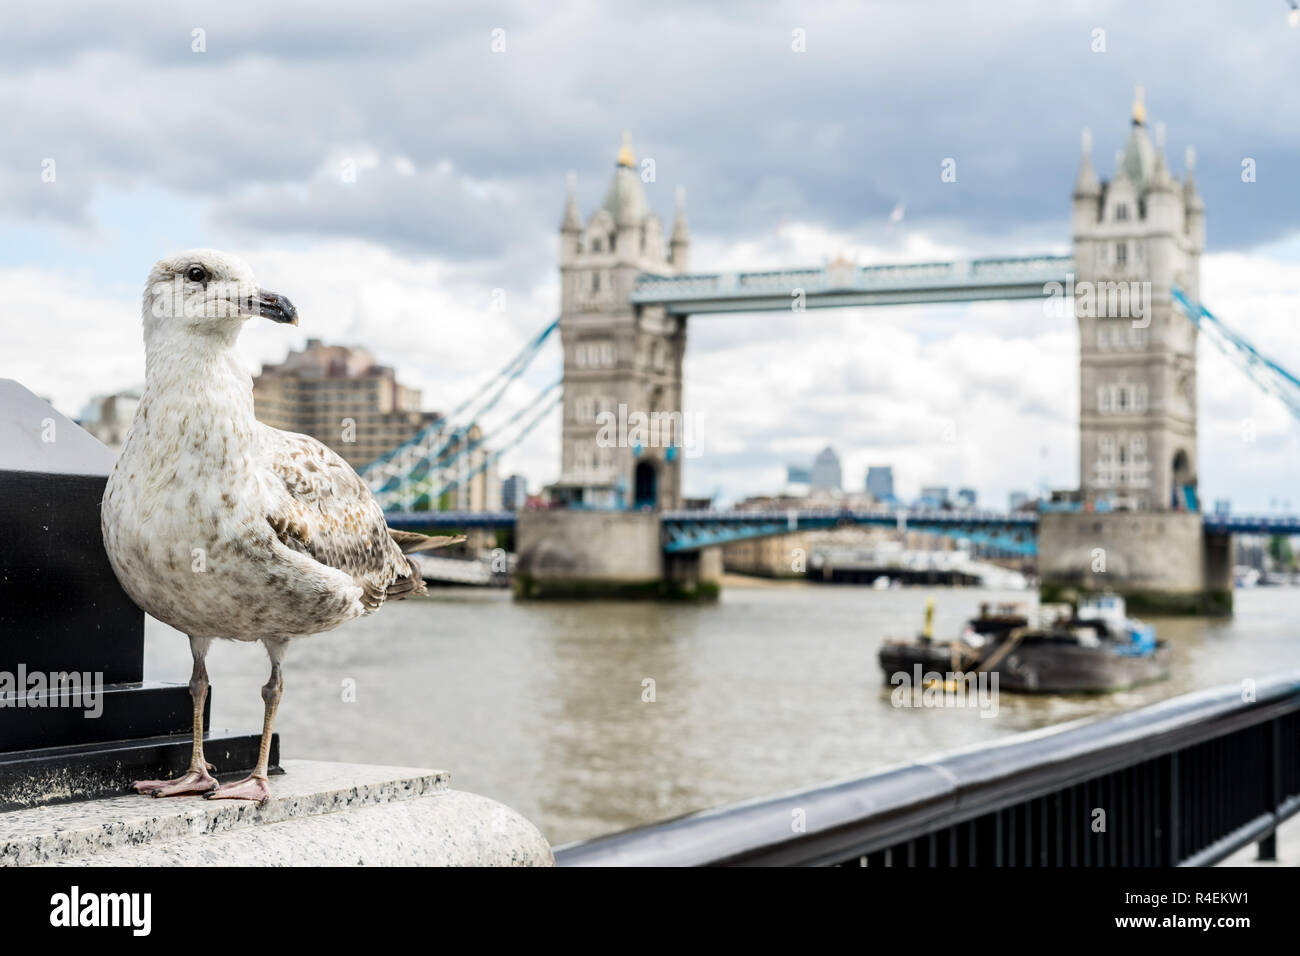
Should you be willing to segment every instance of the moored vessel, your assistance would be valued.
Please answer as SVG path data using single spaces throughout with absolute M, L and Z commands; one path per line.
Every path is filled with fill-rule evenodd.
M 931 608 L 927 608 L 926 630 L 913 640 L 886 640 L 878 656 L 887 681 L 904 672 L 910 681 L 918 666 L 925 680 L 949 682 L 977 674 L 996 674 L 1001 690 L 1042 693 L 1094 693 L 1120 690 L 1169 676 L 1169 651 L 1166 643 L 1158 640 L 1152 626 L 1127 616 L 1123 597 L 1106 594 L 1080 600 L 1076 609 L 1066 605 L 1044 605 L 1033 616 L 1023 605 L 982 606 L 980 615 L 972 619 L 957 639 L 936 642 L 930 632 Z

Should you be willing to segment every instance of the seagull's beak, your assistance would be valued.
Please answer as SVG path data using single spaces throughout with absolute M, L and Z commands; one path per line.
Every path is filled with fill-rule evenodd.
M 278 323 L 298 325 L 298 321 L 296 308 L 287 297 L 277 293 L 259 289 L 253 297 L 251 313 L 273 320 Z

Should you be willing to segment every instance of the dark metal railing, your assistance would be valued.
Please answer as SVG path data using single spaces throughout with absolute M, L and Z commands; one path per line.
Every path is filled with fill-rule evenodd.
M 1185 695 L 1113 718 L 1024 734 L 1005 741 L 790 794 L 754 800 L 559 848 L 555 853 L 559 865 L 1138 866 L 1209 865 L 1256 841 L 1263 859 L 1273 855 L 1275 827 L 1300 809 L 1300 673 Z

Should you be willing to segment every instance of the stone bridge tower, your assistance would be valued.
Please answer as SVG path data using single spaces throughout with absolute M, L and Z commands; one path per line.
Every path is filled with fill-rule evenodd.
M 1088 133 L 1073 197 L 1073 233 L 1076 315 L 1080 333 L 1080 491 L 1085 504 L 1098 509 L 1158 511 L 1197 510 L 1196 326 L 1172 303 L 1170 287 L 1179 287 L 1194 301 L 1199 300 L 1199 266 L 1205 238 L 1204 207 L 1193 177 L 1194 155 L 1188 149 L 1186 177 L 1181 183 L 1171 175 L 1164 156 L 1163 130 L 1158 130 L 1153 146 L 1139 87 L 1134 106 L 1129 137 L 1110 182 L 1099 181 L 1092 162 Z
M 689 239 L 680 193 L 672 233 L 666 245 L 661 220 L 649 209 L 638 164 L 625 134 L 611 183 L 601 206 L 583 224 L 572 180 L 560 230 L 561 311 L 560 328 L 564 353 L 561 478 L 552 488 L 553 497 L 569 507 L 663 509 L 681 505 L 681 447 L 673 447 L 672 429 L 681 427 L 682 365 L 686 334 L 686 318 L 667 315 L 661 306 L 639 307 L 628 300 L 640 274 L 670 275 L 686 271 Z M 647 435 L 635 428 L 639 415 L 657 424 Z
M 1102 592 L 1124 595 L 1132 612 L 1230 614 L 1232 606 L 1232 536 L 1205 531 L 1197 497 L 1196 327 L 1171 300 L 1171 288 L 1180 288 L 1193 300 L 1199 300 L 1199 265 L 1205 237 L 1205 209 L 1195 183 L 1190 149 L 1184 181 L 1175 180 L 1166 164 L 1162 132 L 1151 142 L 1139 87 L 1128 140 L 1109 182 L 1098 181 L 1087 140 L 1073 196 L 1074 301 L 1080 336 L 1080 491 L 1084 506 L 1082 511 L 1043 510 L 1039 515 L 1038 554 L 1041 600 L 1051 602 Z

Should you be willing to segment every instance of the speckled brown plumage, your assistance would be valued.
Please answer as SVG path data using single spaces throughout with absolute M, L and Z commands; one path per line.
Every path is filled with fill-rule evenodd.
M 280 454 L 270 463 L 272 471 L 282 480 L 289 499 L 267 519 L 281 543 L 331 567 L 347 572 L 363 589 L 362 601 L 368 611 L 377 609 L 386 598 L 425 593 L 418 571 L 391 535 L 381 510 L 363 481 L 341 457 L 315 439 L 302 435 L 281 432 L 278 439 Z

